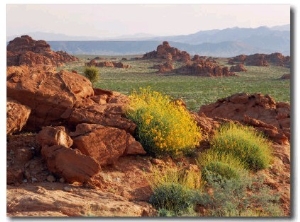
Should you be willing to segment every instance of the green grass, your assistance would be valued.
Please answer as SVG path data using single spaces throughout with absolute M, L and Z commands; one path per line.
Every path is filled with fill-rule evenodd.
M 267 168 L 271 162 L 272 157 L 271 152 L 270 144 L 268 140 L 264 138 L 262 134 L 257 132 L 252 128 L 240 125 L 232 124 L 224 124 L 215 135 L 211 141 L 211 149 L 224 155 L 229 154 L 238 159 L 244 165 L 245 169 L 255 171 Z
M 218 174 L 224 178 L 229 179 L 235 178 L 236 179 L 247 176 L 247 171 L 245 170 L 243 165 L 238 158 L 236 158 L 232 155 L 231 154 L 218 152 L 218 150 L 210 149 L 202 153 L 200 153 L 196 161 L 202 170 L 202 176 L 205 181 L 206 179 L 206 174 L 209 170 L 211 173 L 215 173 Z
M 186 102 L 189 109 L 194 111 L 198 111 L 201 105 L 212 103 L 221 98 L 227 97 L 233 94 L 243 92 L 251 94 L 256 93 L 268 94 L 277 101 L 286 102 L 290 102 L 290 80 L 278 80 L 283 74 L 290 73 L 290 68 L 274 66 L 264 67 L 246 66 L 248 71 L 237 73 L 239 77 L 216 77 L 218 78 L 191 76 L 174 74 L 160 74 L 156 73 L 157 69 L 150 68 L 155 64 L 159 64 L 159 61 L 149 60 L 130 60 L 121 62 L 131 65 L 131 68 L 126 69 L 114 68 L 100 68 L 101 78 L 95 86 L 104 89 L 118 91 L 128 95 L 133 89 L 144 88 L 150 86 L 152 90 L 163 92 L 175 98 L 181 98 Z M 80 73 L 83 73 L 84 62 L 87 57 L 94 58 L 95 56 L 77 56 L 83 60 L 78 63 L 73 63 L 68 66 L 59 68 L 64 69 L 75 70 Z M 119 60 L 124 57 L 129 58 L 128 56 L 113 56 Z M 99 56 L 108 60 L 112 57 L 104 56 Z M 182 65 L 181 63 L 174 63 L 175 67 Z M 219 60 L 224 64 L 224 58 Z

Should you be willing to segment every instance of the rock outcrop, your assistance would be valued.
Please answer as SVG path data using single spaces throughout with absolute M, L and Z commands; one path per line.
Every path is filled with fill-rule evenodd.
M 31 130 L 39 129 L 43 126 L 54 125 L 59 125 L 62 119 L 60 116 L 68 109 L 72 108 L 76 105 L 80 105 L 87 97 L 95 95 L 91 82 L 86 78 L 78 74 L 66 71 L 61 71 L 57 73 L 52 71 L 45 71 L 40 69 L 32 68 L 25 66 L 20 66 L 18 67 L 12 66 L 7 68 L 7 96 L 29 107 L 31 111 L 26 127 Z
M 94 59 L 89 62 L 85 64 L 88 66 L 105 67 L 122 68 L 130 68 L 130 65 L 126 64 L 124 64 L 121 62 L 105 61 L 98 61 L 95 59 Z
M 157 73 L 162 73 L 171 72 L 174 68 L 174 64 L 173 66 L 172 60 L 171 62 L 170 60 L 162 64 L 156 65 L 152 68 L 156 68 L 158 69 Z
M 208 77 L 217 76 L 236 76 L 236 74 L 230 71 L 229 70 L 227 66 L 221 66 L 218 64 L 213 62 L 201 60 L 201 61 L 196 62 L 187 64 L 186 65 L 176 69 L 174 69 L 175 74 L 176 73 L 188 75 L 204 76 Z
M 7 66 L 14 66 L 25 65 L 30 66 L 43 65 L 56 66 L 60 66 L 68 62 L 78 61 L 79 59 L 66 53 L 67 52 L 59 51 L 55 52 L 51 50 L 50 45 L 46 41 L 42 40 L 37 41 L 33 39 L 29 35 L 25 35 L 16 38 L 10 42 L 7 46 Z
M 147 53 L 143 55 L 143 59 L 162 59 L 176 61 L 187 62 L 191 60 L 190 56 L 186 51 L 182 51 L 174 47 L 171 47 L 167 41 L 164 41 L 162 44 L 157 46 L 157 50 L 152 51 Z
M 280 53 L 279 53 L 275 52 L 277 53 L 267 54 L 259 54 L 259 53 L 251 55 L 239 55 L 228 60 L 228 64 L 234 64 L 239 63 L 251 66 L 269 66 L 269 64 L 275 65 L 278 66 L 290 67 L 290 56 L 284 56 Z
M 279 102 L 275 102 L 274 99 L 267 95 L 263 95 L 258 93 L 249 95 L 245 93 L 239 93 L 226 98 L 220 99 L 216 102 L 208 105 L 201 106 L 199 112 L 198 112 L 200 116 L 203 112 L 207 116 L 213 118 L 220 118 L 233 120 L 241 122 L 241 123 L 250 125 L 265 133 L 269 138 L 278 143 L 281 144 L 289 143 L 290 137 L 290 105 L 287 103 Z
M 243 64 L 238 64 L 230 67 L 230 72 L 246 72 L 247 70 Z
M 41 148 L 41 153 L 48 170 L 57 177 L 61 177 L 66 181 L 71 183 L 77 181 L 77 182 L 86 183 L 99 173 L 101 166 L 114 163 L 119 157 L 134 154 L 146 154 L 140 143 L 133 138 L 136 126 L 134 123 L 125 117 L 125 107 L 128 102 L 128 97 L 119 93 L 100 89 L 94 89 L 88 79 L 74 72 L 63 71 L 57 72 L 46 67 L 11 66 L 7 68 L 7 94 L 10 98 L 7 103 L 8 127 L 8 134 L 19 131 L 23 128 L 32 132 L 39 132 L 36 137 L 36 141 Z M 9 183 L 21 183 L 27 171 L 18 170 L 8 172 Z M 98 124 L 90 131 L 81 132 L 80 130 L 89 123 Z M 74 138 L 70 137 L 69 132 L 76 128 L 77 130 L 72 134 Z M 29 170 L 26 177 L 24 178 L 31 178 Z M 32 154 L 26 161 L 32 161 Z M 37 180 L 35 176 L 31 176 Z M 33 174 L 40 174 L 36 172 Z

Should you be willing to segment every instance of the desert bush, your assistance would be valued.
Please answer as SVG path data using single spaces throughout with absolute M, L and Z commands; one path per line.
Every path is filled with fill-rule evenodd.
M 261 134 L 257 132 L 252 128 L 245 126 L 244 126 L 231 123 L 222 125 L 219 130 L 211 141 L 211 145 L 212 149 L 224 155 L 230 154 L 241 161 L 247 169 L 255 171 L 262 169 L 267 168 L 270 163 L 271 159 L 271 153 L 270 144 L 268 140 Z
M 97 67 L 93 66 L 89 67 L 85 67 L 84 69 L 84 73 L 85 77 L 86 77 L 90 80 L 92 84 L 95 84 L 99 79 L 99 74 L 100 76 L 99 69 Z
M 172 156 L 177 156 L 188 152 L 195 148 L 199 144 L 201 137 L 201 132 L 194 120 L 184 106 L 179 106 L 171 102 L 171 98 L 158 92 L 152 90 L 149 88 L 141 88 L 137 91 L 133 91 L 129 96 L 130 102 L 127 112 L 127 116 L 137 124 L 137 137 L 148 153 L 159 155 L 168 154 Z
M 210 193 L 207 192 L 197 193 L 196 200 L 197 204 L 205 207 L 208 211 L 208 216 L 225 217 L 235 217 L 239 216 L 246 217 L 268 217 L 283 216 L 283 212 L 280 207 L 279 202 L 279 195 L 272 193 L 270 188 L 263 184 L 263 178 L 254 178 L 248 177 L 237 179 L 226 179 L 219 175 L 208 172 L 206 178 L 207 176 L 208 186 L 214 191 Z
M 150 203 L 156 208 L 158 209 L 158 216 L 164 217 L 183 216 L 196 216 L 194 209 L 195 203 L 195 192 L 199 192 L 198 191 L 201 185 L 201 173 L 194 169 L 193 168 L 189 169 L 182 167 L 171 167 L 173 168 L 166 167 L 162 168 L 154 167 L 151 169 L 152 173 L 151 176 L 147 178 L 150 186 L 153 190 L 153 194 L 150 199 Z
M 150 202 L 155 208 L 160 210 L 161 211 L 161 215 L 159 216 L 181 216 L 187 212 L 189 212 L 191 208 L 194 204 L 194 195 L 193 191 L 177 183 L 164 183 L 154 188 L 154 190 L 153 194 L 150 198 Z M 166 215 L 163 215 L 163 211 L 164 213 Z
M 179 168 L 176 167 L 172 168 L 166 168 L 162 169 L 155 167 L 154 166 L 151 170 L 152 172 L 151 177 L 148 178 L 148 181 L 152 189 L 154 189 L 164 184 L 173 183 L 180 184 L 180 185 L 189 189 L 197 189 L 201 188 L 202 185 L 201 180 L 201 172 L 198 172 L 194 170 L 189 170 L 185 168 Z
M 236 178 L 237 179 L 247 176 L 247 172 L 244 168 L 243 164 L 241 163 L 239 159 L 229 153 L 221 153 L 215 150 L 211 149 L 210 149 L 200 154 L 197 159 L 197 163 L 201 169 L 203 179 L 206 180 L 206 176 L 207 172 L 210 172 L 222 176 L 223 178 L 230 179 Z

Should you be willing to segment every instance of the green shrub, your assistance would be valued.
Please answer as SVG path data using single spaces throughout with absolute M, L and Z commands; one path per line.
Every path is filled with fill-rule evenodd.
M 138 91 L 133 91 L 129 97 L 130 99 L 130 103 L 126 113 L 128 117 L 137 124 L 137 138 L 148 152 L 157 155 L 169 154 L 175 156 L 183 154 L 191 151 L 199 144 L 201 137 L 200 130 L 194 120 L 186 109 L 182 106 L 177 105 L 172 102 L 169 96 L 162 95 L 160 92 L 153 91 L 149 88 L 142 88 Z
M 229 154 L 240 160 L 244 164 L 245 168 L 255 171 L 266 168 L 269 166 L 271 159 L 271 153 L 270 144 L 268 140 L 264 138 L 261 134 L 257 132 L 252 128 L 244 126 L 233 124 L 232 123 L 221 126 L 219 130 L 211 141 L 212 149 L 220 153 Z
M 190 170 L 183 168 L 164 168 L 162 169 L 160 168 L 155 167 L 151 169 L 152 173 L 150 177 L 148 177 L 148 181 L 152 189 L 156 189 L 155 188 L 164 184 L 175 183 L 187 188 L 188 189 L 197 189 L 201 188 L 202 183 L 201 182 L 201 172 L 198 172 L 194 170 Z
M 89 67 L 85 67 L 84 69 L 84 73 L 85 77 L 86 77 L 90 80 L 92 84 L 95 84 L 99 79 L 99 74 L 100 76 L 99 69 L 97 67 L 93 66 Z
M 207 172 L 218 174 L 224 178 L 229 179 L 233 178 L 237 178 L 237 179 L 241 177 L 247 176 L 247 172 L 244 168 L 243 164 L 235 157 L 230 154 L 226 153 L 221 153 L 216 151 L 212 149 L 209 149 L 209 150 L 205 152 L 200 154 L 197 160 L 197 163 L 200 167 L 202 171 L 202 176 L 205 181 Z
M 152 196 L 150 198 L 150 202 L 155 208 L 160 210 L 161 211 L 161 215 L 159 216 L 181 216 L 190 211 L 190 209 L 194 204 L 194 192 L 191 190 L 177 183 L 166 183 L 161 185 L 154 188 L 154 192 Z
M 263 183 L 263 178 L 254 178 L 248 177 L 237 179 L 225 179 L 219 175 L 208 172 L 207 173 L 206 177 L 208 182 L 208 186 L 214 191 L 210 194 L 206 192 L 200 193 L 195 197 L 196 203 L 205 207 L 209 211 L 207 216 L 226 217 L 248 217 L 252 216 L 267 217 L 283 216 L 283 212 L 280 207 L 279 200 L 279 195 L 272 193 L 269 187 Z

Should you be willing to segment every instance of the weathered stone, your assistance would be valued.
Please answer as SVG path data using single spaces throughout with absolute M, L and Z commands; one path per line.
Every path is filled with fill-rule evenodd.
M 105 127 L 101 125 L 93 124 L 80 124 L 76 126 L 76 131 L 69 134 L 72 136 L 74 143 L 74 147 L 80 150 L 84 154 L 93 157 L 102 166 L 110 164 L 114 164 L 119 158 L 121 156 L 129 154 L 145 154 L 145 152 L 141 145 L 128 133 L 126 131 L 111 127 Z
M 34 131 L 39 129 L 43 126 L 54 125 L 60 125 L 62 118 L 60 117 L 67 109 L 71 109 L 77 104 L 82 102 L 86 98 L 93 95 L 94 93 L 92 86 L 89 80 L 81 75 L 66 71 L 61 71 L 58 73 L 37 68 L 30 68 L 22 66 L 20 67 L 14 67 L 12 66 L 7 68 L 7 96 L 8 96 L 24 105 L 28 106 L 32 110 L 26 125 L 26 129 Z
M 261 54 L 257 53 L 252 55 L 245 56 L 247 55 L 239 55 L 233 58 L 229 59 L 228 63 L 231 64 L 239 63 L 254 66 L 267 66 L 270 64 L 272 64 L 277 66 L 281 66 L 290 67 L 290 56 L 284 56 L 280 53 L 276 52 L 277 53 L 267 54 Z
M 92 177 L 98 173 L 101 169 L 99 165 L 92 157 L 82 154 L 79 150 L 75 149 L 67 148 L 63 146 L 59 145 L 55 145 L 53 146 L 46 146 L 42 147 L 42 151 L 41 152 L 46 161 L 49 171 L 59 176 L 63 177 L 66 181 L 70 183 L 77 182 L 85 182 L 89 181 Z
M 17 66 L 24 65 L 31 66 L 44 65 L 55 66 L 59 66 L 67 62 L 78 61 L 79 59 L 66 53 L 67 52 L 59 51 L 56 52 L 52 51 L 49 44 L 42 40 L 37 41 L 32 39 L 29 35 L 25 35 L 16 38 L 10 42 L 7 46 L 7 66 Z
M 7 101 L 6 105 L 7 119 L 6 118 L 7 124 L 6 133 L 9 134 L 15 133 L 16 132 L 20 132 L 27 122 L 28 119 L 30 114 L 31 110 L 28 106 L 23 105 L 18 102 L 8 98 Z
M 71 138 L 66 132 L 64 126 L 59 126 L 55 127 L 47 126 L 48 127 L 44 127 L 38 134 L 37 137 L 37 141 L 42 147 L 45 146 L 61 145 L 69 148 L 70 147 L 72 146 L 73 142 Z
M 123 129 L 132 134 L 133 134 L 136 128 L 136 124 L 124 117 L 124 109 L 122 105 L 116 104 L 106 104 L 102 105 L 96 104 L 86 108 L 78 108 L 66 110 L 66 111 L 62 116 L 70 125 L 75 126 L 78 124 L 83 123 L 99 124 L 105 126 L 115 127 L 116 128 Z
M 290 105 L 287 103 L 276 103 L 274 99 L 267 95 L 263 95 L 258 93 L 249 95 L 244 93 L 236 94 L 226 98 L 220 99 L 215 103 L 207 105 L 201 106 L 198 115 L 204 114 L 211 118 L 221 118 L 228 119 L 241 122 L 241 123 L 251 125 L 255 127 L 266 134 L 269 138 L 278 143 L 284 144 L 289 142 L 290 134 Z
M 157 46 L 157 50 L 155 51 L 149 52 L 143 55 L 143 59 L 164 59 L 168 61 L 179 61 L 186 62 L 190 61 L 190 55 L 185 51 L 181 51 L 176 48 L 170 46 L 168 42 L 166 41 L 165 40 L 162 44 Z

